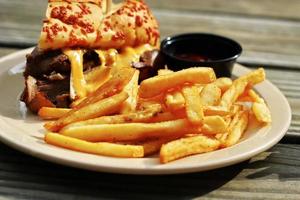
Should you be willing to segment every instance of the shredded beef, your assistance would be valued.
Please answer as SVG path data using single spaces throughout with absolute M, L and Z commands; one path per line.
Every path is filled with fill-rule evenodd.
M 164 67 L 162 63 L 162 57 L 159 53 L 159 50 L 154 50 L 150 51 L 147 51 L 142 54 L 139 62 L 136 62 L 132 63 L 132 66 L 140 71 L 139 82 L 140 82 L 148 78 L 155 76 L 157 73 L 158 69 L 160 69 Z
M 39 49 L 37 46 L 31 53 L 26 56 L 27 60 L 26 66 L 24 74 L 25 82 L 25 88 L 22 95 L 21 100 L 25 102 L 27 106 L 31 111 L 36 112 L 43 106 L 54 107 L 69 107 L 71 101 L 69 92 L 70 90 L 70 79 L 71 65 L 69 60 L 67 56 L 63 54 L 61 50 L 50 50 L 46 51 Z M 87 50 L 83 57 L 83 65 L 84 71 L 90 70 L 94 67 L 100 65 L 101 63 L 97 53 L 92 50 Z

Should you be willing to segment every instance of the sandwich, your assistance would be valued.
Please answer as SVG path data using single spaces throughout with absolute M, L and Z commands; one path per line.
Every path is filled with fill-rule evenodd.
M 108 79 L 112 72 L 112 68 L 116 69 L 124 67 L 132 67 L 140 70 L 140 80 L 147 77 L 149 70 L 144 70 L 148 67 L 151 67 L 157 54 L 159 46 L 159 33 L 158 24 L 145 2 L 136 0 L 126 0 L 120 3 L 115 4 L 109 0 L 49 0 L 38 44 L 31 53 L 26 56 L 27 61 L 24 73 L 25 87 L 21 99 L 32 112 L 36 113 L 42 107 L 49 107 L 68 108 L 75 101 L 79 99 L 84 99 L 86 96 L 94 91 Z M 146 76 L 143 72 L 147 71 Z

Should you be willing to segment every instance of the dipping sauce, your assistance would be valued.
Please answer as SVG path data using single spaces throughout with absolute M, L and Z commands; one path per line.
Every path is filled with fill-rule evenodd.
M 181 59 L 197 62 L 204 62 L 212 60 L 210 59 L 206 56 L 201 55 L 196 53 L 183 53 L 179 54 L 175 54 L 174 56 Z
M 163 58 L 164 62 L 164 66 L 167 65 L 169 69 L 176 71 L 191 67 L 209 67 L 213 68 L 215 72 L 217 77 L 231 77 L 232 70 L 237 58 L 241 55 L 242 51 L 242 47 L 236 42 L 230 39 L 225 37 L 207 33 L 187 33 L 168 37 L 161 42 L 161 54 Z

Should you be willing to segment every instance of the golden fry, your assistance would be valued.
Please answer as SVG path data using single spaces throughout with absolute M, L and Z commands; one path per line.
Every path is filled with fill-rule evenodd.
M 90 104 L 97 102 L 103 99 L 114 95 L 118 93 L 123 90 L 123 89 L 129 82 L 132 78 L 135 72 L 135 70 L 131 68 L 124 67 L 117 70 L 115 70 L 111 73 L 113 74 L 111 78 L 95 91 L 89 95 L 83 100 L 78 104 L 73 106 L 74 109 L 78 109 L 87 105 Z
M 223 93 L 227 90 L 229 89 L 229 88 L 232 84 L 232 80 L 230 78 L 224 77 L 220 77 L 222 78 L 218 78 L 215 82 L 213 82 L 216 86 L 220 88 L 222 93 Z
M 108 156 L 118 157 L 135 158 L 144 157 L 144 150 L 143 146 L 139 145 L 126 145 L 110 143 L 105 142 L 93 143 L 78 139 L 65 136 L 60 134 L 48 132 L 46 134 L 44 139 L 46 143 L 65 148 L 77 151 L 88 153 L 101 155 Z
M 121 104 L 128 98 L 128 94 L 124 92 L 119 93 L 113 96 L 102 100 L 98 102 L 93 103 L 81 108 L 72 110 L 62 117 L 53 123 L 46 123 L 45 126 L 46 129 L 54 132 L 59 130 L 65 126 L 71 123 L 84 120 L 90 119 L 101 116 L 111 114 L 117 111 Z
M 203 106 L 212 106 L 216 105 L 219 101 L 221 97 L 221 90 L 215 83 L 211 83 L 204 86 L 200 93 L 200 95 L 201 101 Z
M 143 98 L 147 98 L 155 96 L 160 94 L 168 90 L 168 89 L 175 88 L 179 86 L 181 86 L 186 83 L 208 83 L 212 82 L 216 79 L 215 74 L 212 68 L 208 68 L 203 67 L 199 68 L 192 68 L 186 69 L 172 73 L 164 75 L 156 76 L 145 80 L 140 84 L 139 95 L 139 96 Z
M 160 153 L 160 161 L 161 163 L 165 163 L 184 157 L 191 155 L 203 153 L 213 151 L 219 148 L 220 143 L 218 140 L 210 138 L 204 135 L 196 135 L 198 136 L 193 136 L 172 141 L 163 145 L 161 148 Z
M 165 99 L 165 103 L 167 107 L 167 108 L 174 111 L 179 109 L 184 108 L 185 104 L 185 99 L 183 95 L 180 91 L 175 91 L 172 93 L 167 94 Z
M 192 86 L 193 87 L 184 87 L 182 90 L 184 98 L 185 98 L 186 114 L 189 121 L 194 124 L 202 124 L 203 118 L 204 118 L 203 107 L 202 102 L 200 96 L 196 87 Z
M 65 108 L 61 108 L 47 107 L 43 107 L 38 111 L 38 115 L 43 119 L 57 119 L 63 116 L 71 110 L 72 109 Z
M 230 115 L 231 114 L 229 110 L 226 108 L 218 106 L 206 106 L 202 109 L 204 109 L 204 112 L 205 116 L 213 116 L 217 115 L 222 116 Z
M 86 81 L 86 87 L 88 94 L 92 93 L 93 92 L 98 88 L 101 86 L 111 78 L 111 67 L 103 66 L 99 67 L 94 68 L 90 71 L 85 74 L 84 73 L 84 78 Z
M 271 118 L 271 114 L 269 109 L 265 103 L 260 103 L 254 102 L 252 106 L 252 110 L 256 118 L 259 122 L 268 123 L 270 123 L 272 121 Z
M 189 120 L 183 119 L 178 120 L 155 123 L 134 123 L 112 124 L 105 124 L 93 125 L 81 126 L 69 127 L 62 130 L 61 134 L 72 137 L 84 140 L 93 142 L 108 141 L 118 141 L 137 140 L 141 140 L 146 138 L 163 137 L 177 136 L 183 135 L 187 133 L 192 133 L 199 132 L 199 127 L 190 126 Z
M 228 133 L 226 137 L 225 142 L 222 143 L 222 146 L 227 147 L 231 146 L 235 144 L 239 141 L 247 127 L 248 123 L 248 111 L 241 111 L 237 113 L 234 118 L 230 124 L 228 129 Z
M 264 100 L 252 89 L 248 91 L 248 94 L 250 98 L 251 98 L 253 102 L 262 103 L 264 103 Z
M 252 98 L 254 102 L 252 105 L 252 110 L 257 120 L 260 122 L 266 123 L 270 123 L 272 121 L 271 118 L 271 114 L 269 109 L 264 100 L 253 90 L 249 90 L 248 95 Z
M 151 120 L 156 116 L 162 111 L 162 109 L 160 105 L 155 105 L 157 106 L 150 107 L 144 110 L 126 114 L 115 115 L 109 116 L 102 116 L 100 117 L 87 120 L 75 122 L 70 124 L 61 129 L 62 132 L 70 127 L 81 126 L 93 125 L 102 124 L 118 124 L 122 123 L 141 122 L 146 122 Z
M 248 83 L 246 80 L 247 79 L 238 79 L 234 81 L 232 85 L 223 95 L 220 101 L 219 106 L 223 107 L 224 108 L 229 110 L 232 105 L 238 98 L 243 92 L 245 89 Z
M 245 79 L 250 85 L 254 85 L 259 83 L 265 80 L 265 72 L 263 68 L 259 68 L 247 74 L 242 76 L 239 78 L 237 79 Z
M 203 125 L 201 129 L 201 133 L 206 134 L 213 134 L 224 133 L 227 129 L 227 124 L 225 120 L 222 117 L 218 116 L 206 116 L 203 121 Z
M 180 119 L 186 118 L 186 113 L 184 109 L 180 110 L 175 111 L 177 112 L 165 112 L 157 114 L 157 115 L 149 120 L 149 122 L 153 123 L 155 122 L 159 122 L 175 120 Z
M 265 74 L 263 68 L 259 68 L 259 69 L 253 71 L 247 74 L 236 79 L 230 87 L 223 95 L 220 102 L 220 106 L 224 107 L 225 108 L 230 109 L 231 106 L 238 98 L 243 93 L 247 86 L 248 85 L 252 86 L 253 85 L 262 82 L 264 79 L 265 81 Z

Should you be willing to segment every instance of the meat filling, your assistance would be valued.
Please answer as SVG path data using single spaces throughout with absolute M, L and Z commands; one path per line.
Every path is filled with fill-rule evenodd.
M 21 97 L 21 101 L 24 101 L 30 110 L 36 113 L 43 106 L 51 107 L 68 108 L 71 102 L 70 95 L 70 79 L 71 65 L 67 56 L 63 54 L 61 50 L 44 51 L 36 47 L 32 52 L 32 53 L 26 56 L 27 60 L 26 67 L 24 74 L 25 82 L 25 88 Z M 158 69 L 161 68 L 159 60 L 159 50 L 146 51 L 141 57 L 139 62 L 138 62 L 131 65 L 140 71 L 140 81 L 150 77 L 156 75 Z M 97 66 L 101 66 L 101 62 L 97 53 L 92 50 L 87 50 L 83 57 L 83 67 L 84 71 L 88 71 Z
M 21 100 L 25 102 L 27 106 L 31 111 L 36 112 L 43 106 L 54 107 L 59 107 L 64 108 L 69 106 L 71 102 L 69 93 L 70 89 L 70 79 L 71 65 L 69 60 L 67 56 L 63 54 L 61 50 L 45 51 L 35 48 L 32 53 L 26 56 L 27 60 L 26 67 L 24 72 L 25 84 L 25 88 L 21 97 Z M 88 50 L 84 55 L 84 61 L 83 65 L 84 71 L 89 70 L 101 64 L 98 55 L 93 50 Z

